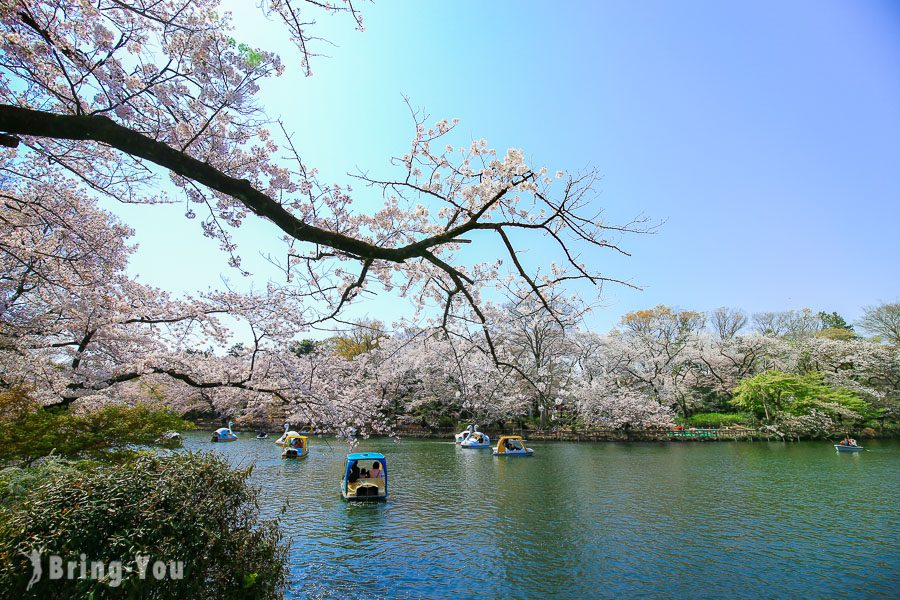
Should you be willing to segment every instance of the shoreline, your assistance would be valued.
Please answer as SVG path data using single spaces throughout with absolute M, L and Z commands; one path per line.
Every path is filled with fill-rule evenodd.
M 734 442 L 755 442 L 776 441 L 787 442 L 840 440 L 845 432 L 834 432 L 824 437 L 786 435 L 782 436 L 770 431 L 762 431 L 750 428 L 710 429 L 699 428 L 681 431 L 663 430 L 604 430 L 598 429 L 586 431 L 556 430 L 529 430 L 511 427 L 504 429 L 493 429 L 484 432 L 493 437 L 501 435 L 521 435 L 527 440 L 544 441 L 593 442 L 656 442 L 685 443 Z M 447 428 L 430 428 L 406 425 L 397 427 L 391 432 L 380 432 L 371 437 L 397 437 L 401 438 L 452 440 L 458 430 Z M 236 432 L 246 434 L 264 431 L 271 437 L 280 435 L 284 430 L 270 426 L 257 426 L 241 424 L 233 426 Z M 897 432 L 869 430 L 865 432 L 854 432 L 854 436 L 860 439 L 894 439 L 898 437 Z M 190 420 L 200 431 L 222 427 L 221 420 Z M 321 438 L 331 436 L 333 433 L 311 434 Z M 298 431 L 309 431 L 309 427 L 295 426 Z

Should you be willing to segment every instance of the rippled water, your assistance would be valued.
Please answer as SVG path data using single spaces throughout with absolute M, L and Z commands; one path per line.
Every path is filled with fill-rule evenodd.
M 235 464 L 254 464 L 253 481 L 264 489 L 266 515 L 275 516 L 287 502 L 282 524 L 291 543 L 291 598 L 441 597 L 475 592 L 483 598 L 665 597 L 900 597 L 900 443 L 869 442 L 865 453 L 839 455 L 826 443 L 712 443 L 698 444 L 530 443 L 536 454 L 530 458 L 496 458 L 486 450 L 469 450 L 435 440 L 366 440 L 358 449 L 385 452 L 390 471 L 388 503 L 363 505 L 342 502 L 338 488 L 347 446 L 334 440 L 312 439 L 310 457 L 301 461 L 282 461 L 273 439 L 255 440 L 248 432 L 237 443 L 211 444 L 205 434 L 188 435 L 186 447 L 223 453 Z

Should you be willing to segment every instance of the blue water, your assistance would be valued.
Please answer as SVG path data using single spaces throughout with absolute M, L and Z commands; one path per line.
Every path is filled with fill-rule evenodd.
M 223 453 L 233 464 L 254 465 L 252 481 L 263 489 L 264 515 L 281 518 L 286 537 L 291 540 L 289 598 L 413 598 L 473 594 L 486 598 L 723 597 L 760 598 L 900 598 L 900 442 L 867 442 L 867 453 L 838 455 L 827 442 L 643 444 L 532 442 L 536 454 L 530 458 L 497 458 L 485 450 L 464 450 L 449 442 L 407 439 L 399 443 L 384 439 L 363 441 L 358 449 L 385 452 L 389 470 L 389 500 L 383 504 L 359 505 L 342 502 L 338 488 L 347 446 L 334 440 L 314 439 L 307 460 L 282 461 L 272 439 L 255 441 L 249 433 L 233 444 L 210 444 L 205 434 L 189 434 L 185 446 Z

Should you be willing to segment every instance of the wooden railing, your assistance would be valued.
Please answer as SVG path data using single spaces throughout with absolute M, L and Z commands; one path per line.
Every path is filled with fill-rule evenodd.
M 705 438 L 718 439 L 719 429 L 710 429 L 704 428 L 700 429 L 696 428 L 689 428 L 691 429 L 674 430 L 666 432 L 669 438 Z

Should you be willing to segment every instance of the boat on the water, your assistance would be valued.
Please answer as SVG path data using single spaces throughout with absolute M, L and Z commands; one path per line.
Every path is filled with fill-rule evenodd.
M 864 447 L 854 444 L 835 444 L 834 447 L 838 452 L 856 452 L 863 451 Z
M 493 455 L 498 456 L 529 456 L 533 455 L 533 450 L 525 446 L 522 436 L 502 436 L 499 440 L 497 446 L 493 448 Z
M 294 459 L 305 458 L 308 454 L 308 437 L 290 429 L 289 423 L 285 423 L 284 427 L 285 431 L 278 439 L 275 444 L 283 449 L 281 457 L 287 459 Z
M 858 445 L 857 441 L 849 436 L 849 433 L 839 442 L 841 443 L 834 445 L 835 449 L 839 452 L 855 452 L 862 451 L 864 448 Z
M 282 459 L 298 459 L 305 458 L 309 454 L 308 437 L 290 431 L 286 438 L 281 455 Z
M 288 439 L 292 437 L 297 437 L 300 435 L 297 431 L 290 430 L 290 424 L 285 422 L 284 427 L 284 432 L 274 443 L 280 447 L 284 447 L 288 445 Z
M 388 475 L 386 461 L 383 454 L 372 452 L 349 453 L 346 458 L 344 474 L 340 484 L 341 495 L 346 501 L 379 501 L 386 500 Z
M 264 439 L 268 438 L 268 433 L 266 432 L 259 432 L 256 437 L 256 439 Z
M 236 441 L 238 438 L 236 434 L 231 430 L 232 424 L 230 420 L 227 427 L 220 428 L 213 432 L 211 439 L 211 442 L 229 442 Z
M 474 433 L 478 431 L 477 425 L 471 424 L 466 429 L 459 433 L 455 435 L 455 443 L 460 444 L 465 441 Z
M 489 436 L 479 431 L 475 431 L 464 440 L 461 442 L 460 446 L 464 448 L 471 448 L 475 449 L 486 448 L 490 448 L 491 444 Z

